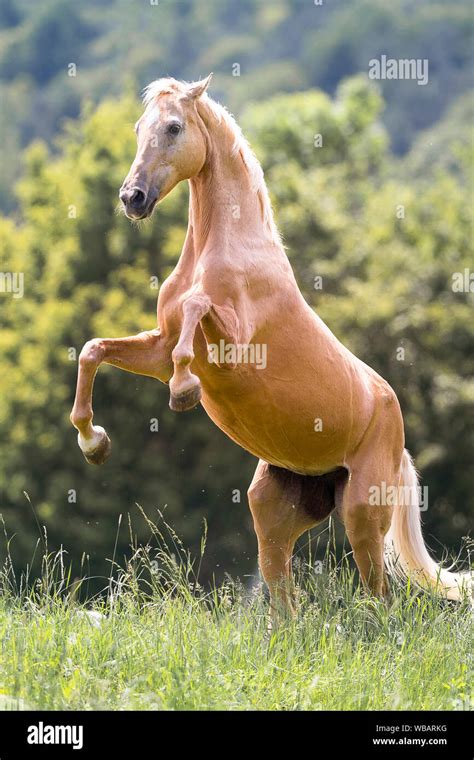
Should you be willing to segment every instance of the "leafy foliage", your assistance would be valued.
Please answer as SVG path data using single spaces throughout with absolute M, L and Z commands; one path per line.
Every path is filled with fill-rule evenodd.
M 99 102 L 105 95 L 120 94 L 131 80 L 139 89 L 158 77 L 169 74 L 189 80 L 215 71 L 217 95 L 239 114 L 246 104 L 275 94 L 317 88 L 333 93 L 343 79 L 361 72 L 366 78 L 370 59 L 384 55 L 395 58 L 429 59 L 429 85 L 420 87 L 416 81 L 383 81 L 383 93 L 387 106 L 383 117 L 396 152 L 405 154 L 420 131 L 436 123 L 452 103 L 472 86 L 471 70 L 473 22 L 469 0 L 450 0 L 449 4 L 433 0 L 354 0 L 350 3 L 334 0 L 317 5 L 309 0 L 205 0 L 162 0 L 158 3 L 111 0 L 107 2 L 54 0 L 30 3 L 25 0 L 4 0 L 0 14 L 0 96 L 5 110 L 0 122 L 0 207 L 11 210 L 15 202 L 10 188 L 17 177 L 20 148 L 36 136 L 51 141 L 63 117 L 78 115 L 85 96 Z M 78 70 L 71 73 L 70 64 Z

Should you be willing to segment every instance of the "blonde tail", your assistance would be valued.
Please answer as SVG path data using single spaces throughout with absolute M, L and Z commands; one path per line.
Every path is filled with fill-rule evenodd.
M 398 501 L 398 505 L 394 507 L 391 525 L 385 540 L 385 562 L 388 573 L 396 577 L 409 578 L 420 587 L 433 588 L 449 599 L 460 601 L 467 594 L 470 598 L 473 588 L 472 573 L 453 573 L 437 564 L 429 554 L 422 535 L 418 478 L 414 464 L 408 451 L 404 450 Z

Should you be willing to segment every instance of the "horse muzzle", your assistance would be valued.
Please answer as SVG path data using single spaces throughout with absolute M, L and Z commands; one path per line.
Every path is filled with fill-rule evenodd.
M 119 197 L 123 205 L 127 217 L 135 220 L 144 219 L 150 216 L 158 198 L 158 195 L 148 193 L 143 189 L 137 186 L 130 188 L 123 188 L 120 190 Z

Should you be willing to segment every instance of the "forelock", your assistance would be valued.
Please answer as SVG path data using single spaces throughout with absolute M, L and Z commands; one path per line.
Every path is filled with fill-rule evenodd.
M 186 94 L 186 84 L 172 78 L 161 78 L 150 83 L 143 91 L 143 102 L 146 107 L 158 100 L 160 96 L 164 95 L 179 94 Z

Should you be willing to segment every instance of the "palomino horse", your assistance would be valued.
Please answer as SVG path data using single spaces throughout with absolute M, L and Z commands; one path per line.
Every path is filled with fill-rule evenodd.
M 190 180 L 189 222 L 184 247 L 176 267 L 159 291 L 156 328 L 128 338 L 90 340 L 81 351 L 76 395 L 71 421 L 79 432 L 78 442 L 88 462 L 101 465 L 110 453 L 110 441 L 104 429 L 92 424 L 92 389 L 98 367 L 104 363 L 169 383 L 171 410 L 186 411 L 201 402 L 208 415 L 229 437 L 260 459 L 248 495 L 258 541 L 260 569 L 270 591 L 272 611 L 293 611 L 291 561 L 296 539 L 337 509 L 343 521 L 363 583 L 375 596 L 385 594 L 384 539 L 391 550 L 385 556 L 390 570 L 411 574 L 422 585 L 438 585 L 446 596 L 459 599 L 467 578 L 439 568 L 427 552 L 421 533 L 416 471 L 404 446 L 403 422 L 397 397 L 386 381 L 344 347 L 303 299 L 276 229 L 262 169 L 232 116 L 206 94 L 210 78 L 188 85 L 168 78 L 152 82 L 145 91 L 145 110 L 136 125 L 138 151 L 119 194 L 127 217 L 137 220 L 150 216 L 154 208 L 181 180 Z M 265 356 L 265 363 L 248 360 L 257 349 Z

